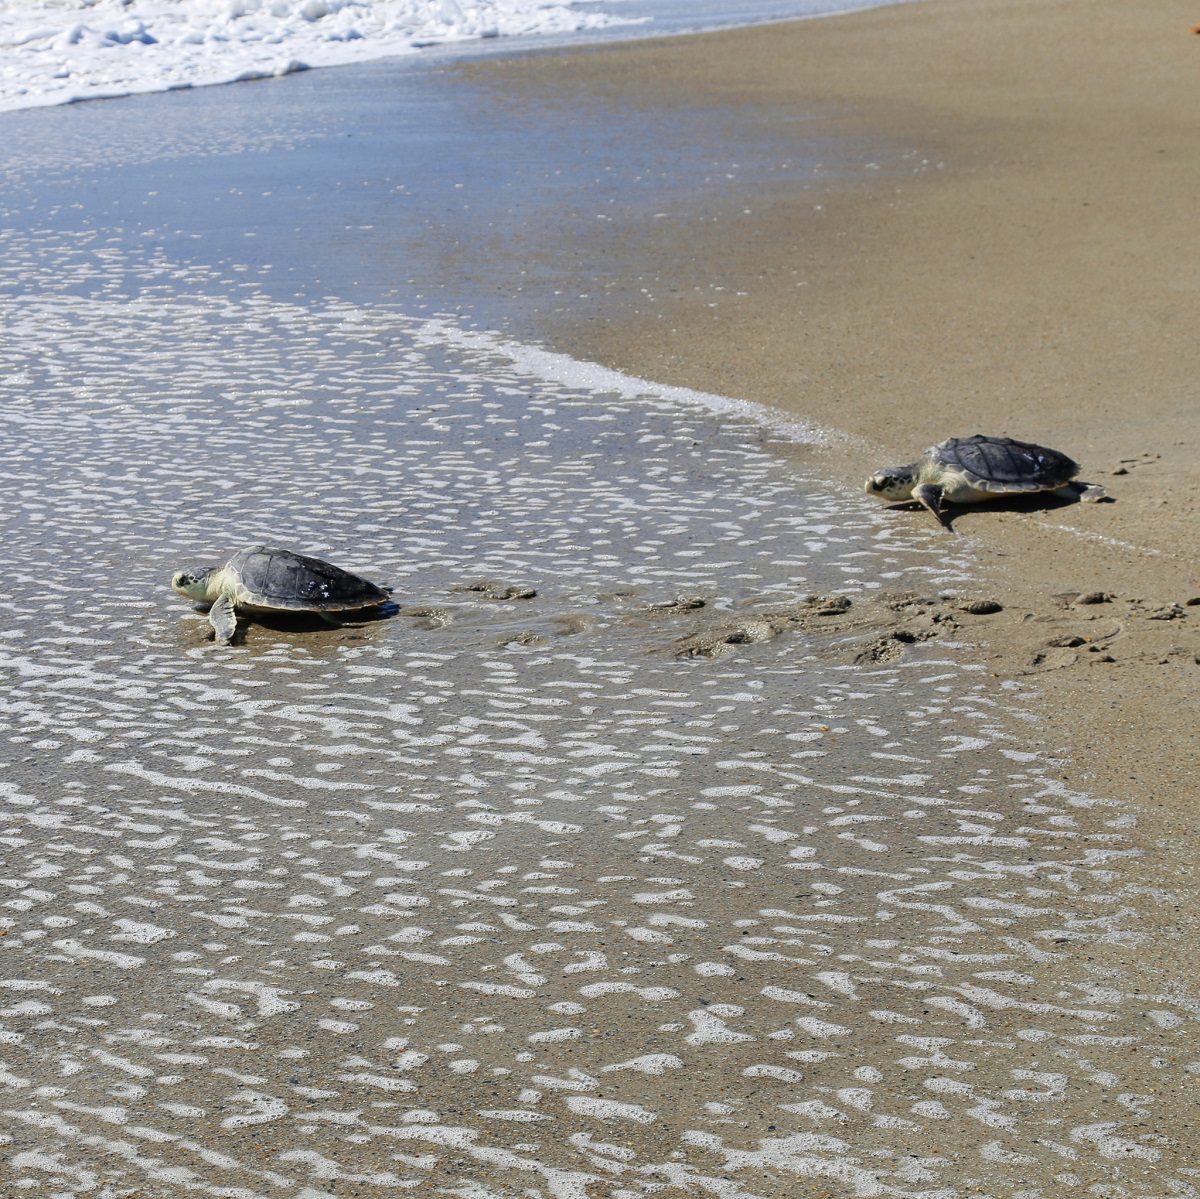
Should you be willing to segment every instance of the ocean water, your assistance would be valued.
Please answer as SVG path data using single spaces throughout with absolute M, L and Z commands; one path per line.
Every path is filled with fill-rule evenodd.
M 557 3 L 552 0 L 34 0 L 0 0 L 0 111 L 280 77 L 303 70 L 427 53 L 436 47 L 450 47 L 455 54 L 485 52 L 489 43 L 516 46 L 693 31 L 870 7 L 879 0 L 593 0 Z
M 10 173 L 0 189 L 0 487 L 7 563 L 0 603 L 0 1194 L 43 1196 L 459 1196 L 474 1199 L 640 1199 L 644 1196 L 1189 1196 L 1200 1186 L 1190 1142 L 1161 1117 L 1162 1098 L 1195 1081 L 1195 996 L 1150 993 L 1130 971 L 1173 899 L 1136 875 L 1141 842 L 1133 808 L 1066 789 L 1054 762 L 1038 755 L 1023 691 L 996 681 L 952 637 L 894 643 L 879 615 L 972 585 L 969 544 L 829 489 L 805 449 L 825 434 L 728 399 L 670 390 L 577 363 L 512 335 L 596 280 L 545 266 L 523 279 L 519 247 L 581 191 L 623 216 L 686 199 L 680 180 L 721 177 L 733 154 L 708 112 L 666 130 L 591 111 L 580 125 L 503 122 L 461 77 L 379 64 L 269 84 L 8 115 Z M 339 630 L 260 622 L 231 650 L 205 640 L 206 619 L 168 590 L 173 571 L 259 541 L 315 552 L 394 588 L 395 613 Z M 738 136 L 736 180 L 858 169 L 861 147 L 777 148 Z M 558 188 L 521 187 L 535 169 Z M 657 142 L 673 169 L 650 171 Z

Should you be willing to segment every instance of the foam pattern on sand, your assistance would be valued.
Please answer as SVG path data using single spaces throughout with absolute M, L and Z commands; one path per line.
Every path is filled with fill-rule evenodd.
M 1159 1096 L 1197 1072 L 1193 1007 L 1089 961 L 1145 952 L 1144 913 L 1170 898 L 1128 884 L 1136 832 L 1130 812 L 1069 792 L 1026 746 L 1017 703 L 945 642 L 875 670 L 841 666 L 836 636 L 785 634 L 716 659 L 675 660 L 669 646 L 696 621 L 814 592 L 945 587 L 965 569 L 935 530 L 903 532 L 859 498 L 824 494 L 752 418 L 645 394 L 598 393 L 524 369 L 512 354 L 402 313 L 271 301 L 250 278 L 107 254 L 99 235 L 0 234 L 0 411 L 6 562 L 0 634 L 0 1191 L 31 1196 L 457 1196 L 537 1199 L 834 1196 L 1195 1195 L 1192 1147 L 1157 1119 Z M 251 627 L 245 647 L 223 650 L 166 584 L 175 567 L 259 539 L 317 552 L 397 588 L 398 616 L 345 630 Z M 663 603 L 682 592 L 705 597 L 706 609 Z M 456 591 L 484 576 L 516 585 Z

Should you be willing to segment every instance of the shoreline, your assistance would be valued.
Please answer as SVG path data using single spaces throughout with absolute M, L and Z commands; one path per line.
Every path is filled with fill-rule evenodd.
M 647 214 L 676 211 L 649 231 L 646 272 L 683 269 L 689 193 L 701 191 L 730 272 L 760 271 L 796 188 L 866 206 L 909 147 L 861 127 L 836 188 L 801 154 L 758 187 L 781 126 L 736 143 L 746 174 L 727 174 L 729 105 L 673 90 L 678 111 L 533 102 L 522 125 L 455 75 L 379 69 L 302 76 L 256 96 L 230 89 L 25 120 L 4 256 L 13 583 L 6 646 L 5 910 L 0 915 L 8 1131 L 0 1132 L 0 1175 L 29 1190 L 76 1178 L 149 1197 L 219 1184 L 246 1196 L 387 1191 L 553 1195 L 1036 1194 L 1188 1189 L 1197 1112 L 1185 1099 L 1196 998 L 1185 940 L 1189 856 L 1130 804 L 1082 793 L 1049 753 L 1030 752 L 1042 731 L 1029 688 L 994 680 L 961 641 L 1011 618 L 915 598 L 973 587 L 970 537 L 945 538 L 924 515 L 864 505 L 859 479 L 886 448 L 853 430 L 828 447 L 785 443 L 752 414 L 547 355 L 511 330 L 600 311 L 627 318 L 592 331 L 633 341 L 631 315 L 672 296 L 626 257 Z M 199 548 L 289 543 L 396 588 L 390 619 L 332 628 L 265 619 L 239 649 L 214 646 L 166 582 Z M 682 294 L 697 319 L 677 363 L 716 380 L 756 285 Z M 728 369 L 767 397 L 797 358 L 758 342 Z M 611 257 L 583 233 L 600 223 L 618 230 Z M 525 261 L 544 229 L 561 261 Z M 812 116 L 797 141 L 837 149 Z M 850 130 L 850 107 L 821 109 Z M 746 183 L 765 201 L 744 213 Z
M 968 631 L 992 674 L 1041 691 L 1042 745 L 1067 757 L 1071 784 L 1149 805 L 1171 837 L 1190 832 L 1189 802 L 1200 767 L 1194 713 L 1200 685 L 1200 567 L 1189 553 L 1200 516 L 1195 403 L 1200 354 L 1185 330 L 1199 293 L 1185 255 L 1200 168 L 1189 148 L 1190 77 L 1200 52 L 1183 2 L 1136 13 L 1117 3 L 927 0 L 827 18 L 466 65 L 472 79 L 519 98 L 577 95 L 646 112 L 719 104 L 793 145 L 816 113 L 826 133 L 858 142 L 878 159 L 830 180 L 740 185 L 732 196 L 700 197 L 672 220 L 631 222 L 603 243 L 610 280 L 603 296 L 544 317 L 538 332 L 555 349 L 664 384 L 748 399 L 846 435 L 804 455 L 832 484 L 854 494 L 873 468 L 911 459 L 942 438 L 987 432 L 1050 444 L 1084 463 L 1083 479 L 1104 485 L 1114 503 L 1050 507 L 1004 502 L 965 511 L 956 524 L 978 554 L 980 586 L 1004 608 Z M 896 520 L 928 523 L 931 537 L 943 536 L 925 512 L 896 511 Z M 556 242 L 551 229 L 545 257 L 590 250 Z

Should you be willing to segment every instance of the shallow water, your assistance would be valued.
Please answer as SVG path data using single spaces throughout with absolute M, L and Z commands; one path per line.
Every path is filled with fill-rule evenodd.
M 412 306 L 280 288 L 244 248 L 175 189 L 171 231 L 110 207 L 119 179 L 72 169 L 78 201 L 26 179 L 9 191 L 0 249 L 0 408 L 6 551 L 0 841 L 0 1178 L 14 1195 L 289 1196 L 416 1194 L 576 1199 L 686 1194 L 771 1199 L 787 1195 L 1194 1195 L 1191 1147 L 1158 1119 L 1159 1098 L 1200 1070 L 1188 1040 L 1195 1007 L 1089 961 L 1145 952 L 1145 915 L 1170 898 L 1133 887 L 1125 870 L 1139 850 L 1132 812 L 1069 792 L 1030 747 L 1021 699 L 945 640 L 873 669 L 850 664 L 866 634 L 836 620 L 755 642 L 760 614 L 809 594 L 937 593 L 970 580 L 958 542 L 826 489 L 753 411 L 714 413 L 696 398 L 585 372 Z M 253 626 L 230 651 L 204 640 L 205 619 L 167 589 L 173 570 L 261 540 L 320 554 L 397 589 L 398 615 L 336 631 Z M 737 617 L 748 633 L 721 658 L 678 659 L 678 638 Z M 536 589 L 532 598 L 497 600 L 463 588 L 484 578 Z M 332 196 L 294 243 L 309 248 L 343 210 Z M 227 174 L 262 163 L 251 150 L 221 160 Z M 197 254 L 176 252 L 199 229 Z
M 366 306 L 388 303 L 411 315 L 453 313 L 481 328 L 533 327 L 529 316 L 577 308 L 581 293 L 600 294 L 609 283 L 605 251 L 648 218 L 663 229 L 702 203 L 719 204 L 742 187 L 759 183 L 800 188 L 831 177 L 913 169 L 909 150 L 832 138 L 817 118 L 782 139 L 747 110 L 719 106 L 658 112 L 630 106 L 618 111 L 593 99 L 566 98 L 550 111 L 544 98 L 486 90 L 466 79 L 453 59 L 427 66 L 403 61 L 317 72 L 264 83 L 5 115 L 6 183 L 0 194 L 0 218 L 11 227 L 67 239 L 85 268 L 82 277 L 62 275 L 54 287 L 89 295 L 98 287 L 135 298 L 146 285 L 137 266 L 157 260 L 212 269 L 279 300 L 311 306 L 333 297 Z M 543 251 L 552 233 L 554 245 L 580 248 L 551 258 Z

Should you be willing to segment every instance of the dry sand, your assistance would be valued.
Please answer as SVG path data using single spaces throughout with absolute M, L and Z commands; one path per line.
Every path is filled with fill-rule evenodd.
M 875 466 L 908 461 L 935 440 L 982 431 L 1049 443 L 1072 453 L 1115 502 L 1065 506 L 996 505 L 963 513 L 957 528 L 978 543 L 982 589 L 1004 609 L 971 625 L 995 674 L 1041 688 L 1044 745 L 1067 752 L 1066 777 L 1090 790 L 1135 800 L 1154 812 L 1156 835 L 1189 835 L 1200 770 L 1197 733 L 1200 679 L 1200 567 L 1197 563 L 1200 279 L 1192 251 L 1200 171 L 1195 139 L 1200 41 L 1190 30 L 1200 10 L 1185 0 L 1140 5 L 1121 0 L 926 0 L 842 17 L 519 59 L 468 68 L 506 97 L 583 95 L 649 113 L 679 105 L 731 105 L 787 146 L 812 132 L 814 115 L 830 134 L 880 149 L 883 166 L 812 186 L 778 184 L 744 188 L 724 202 L 697 196 L 690 212 L 629 225 L 603 248 L 612 274 L 603 300 L 585 302 L 543 332 L 561 348 L 652 379 L 760 401 L 847 434 L 814 455 L 834 486 L 856 489 Z M 586 260 L 596 249 L 574 238 L 548 250 Z M 895 519 L 930 523 L 927 513 L 899 511 Z M 1079 604 L 1072 597 L 1098 591 L 1106 602 Z

